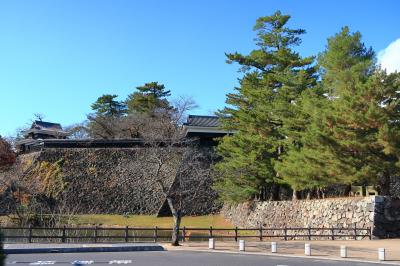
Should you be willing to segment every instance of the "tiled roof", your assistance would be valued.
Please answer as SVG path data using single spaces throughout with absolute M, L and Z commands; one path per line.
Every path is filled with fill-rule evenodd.
M 32 128 L 31 126 L 32 130 L 33 128 L 43 130 L 57 130 L 55 131 L 61 130 L 62 132 L 62 128 L 60 124 L 59 123 L 55 123 L 40 121 L 36 121 L 32 124 Z
M 220 126 L 219 119 L 217 116 L 207 116 L 193 115 L 189 115 L 187 122 L 185 124 L 186 126 L 190 126 L 209 127 L 218 127 Z

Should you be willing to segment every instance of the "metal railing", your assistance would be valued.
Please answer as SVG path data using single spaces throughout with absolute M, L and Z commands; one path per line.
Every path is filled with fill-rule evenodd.
M 152 228 L 130 227 L 69 227 L 65 226 L 61 227 L 30 227 L 0 227 L 5 242 L 25 242 L 29 243 L 52 242 L 66 243 L 77 242 L 89 242 L 93 243 L 106 242 L 163 242 L 171 240 L 172 228 L 150 227 Z M 334 227 L 328 228 L 302 227 L 266 228 L 261 227 L 257 228 L 214 228 L 211 226 L 207 228 L 181 227 L 180 232 L 180 241 L 202 241 L 213 238 L 238 241 L 239 238 L 252 238 L 261 241 L 268 239 L 295 240 L 301 239 L 305 240 L 328 239 L 332 240 L 339 239 L 352 239 L 356 240 L 365 238 L 372 239 L 372 231 L 370 227 L 366 228 L 359 228 L 355 227 L 351 228 Z

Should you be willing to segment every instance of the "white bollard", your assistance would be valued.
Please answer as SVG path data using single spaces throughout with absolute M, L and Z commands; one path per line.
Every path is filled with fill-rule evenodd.
M 239 240 L 239 251 L 245 251 L 245 240 Z
M 385 261 L 385 248 L 379 248 L 378 251 L 378 259 L 381 261 Z
M 275 242 L 271 242 L 271 252 L 273 253 L 277 253 L 277 243 Z
M 343 258 L 347 258 L 347 247 L 345 245 L 341 245 L 340 248 L 340 257 Z
M 305 255 L 310 256 L 311 256 L 311 245 L 306 243 L 305 246 Z
M 215 239 L 214 238 L 210 238 L 209 241 L 209 249 L 215 249 Z

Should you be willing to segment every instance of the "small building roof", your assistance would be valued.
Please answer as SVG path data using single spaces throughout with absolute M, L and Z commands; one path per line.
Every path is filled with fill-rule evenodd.
M 69 134 L 68 133 L 64 131 L 59 123 L 55 123 L 42 121 L 34 121 L 31 126 L 31 128 L 23 132 L 24 136 L 26 137 L 31 133 L 39 134 L 43 134 L 53 136 L 66 136 Z
M 34 121 L 31 127 L 31 129 L 33 129 L 48 130 L 62 131 L 63 130 L 60 124 L 59 123 L 55 123 L 42 121 L 35 120 L 37 121 Z
M 185 135 L 188 137 L 197 137 L 210 138 L 221 137 L 227 134 L 233 133 L 221 128 L 221 124 L 218 117 L 216 116 L 191 115 L 189 115 L 188 119 L 186 123 L 184 123 Z
M 216 116 L 191 115 L 190 114 L 186 123 L 183 124 L 186 126 L 190 126 L 209 127 L 219 127 L 220 125 L 219 118 Z

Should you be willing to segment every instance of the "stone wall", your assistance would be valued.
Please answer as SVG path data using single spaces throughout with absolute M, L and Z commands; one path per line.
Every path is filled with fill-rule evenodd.
M 68 207 L 79 213 L 112 214 L 158 214 L 161 210 L 165 215 L 165 199 L 160 186 L 154 178 L 154 172 L 157 168 L 154 161 L 149 160 L 149 149 L 142 147 L 135 148 L 97 148 L 75 149 L 45 149 L 39 152 L 20 155 L 16 164 L 8 171 L 0 174 L 0 180 L 10 180 L 17 177 L 22 178 L 32 178 L 29 172 L 42 162 L 54 163 L 61 160 L 61 168 L 63 179 L 66 185 L 64 190 L 60 196 Z M 199 185 L 190 187 L 202 190 L 196 194 L 198 198 L 192 200 L 190 205 L 185 205 L 184 213 L 188 215 L 206 214 L 217 212 L 221 206 L 215 200 L 217 194 L 211 189 L 212 179 L 207 175 L 194 177 L 187 175 L 183 179 L 197 179 L 192 183 Z M 162 181 L 165 187 L 171 189 L 170 193 L 175 193 L 172 189 L 177 189 L 176 183 L 177 173 L 184 157 L 184 148 L 177 147 L 167 165 L 162 168 Z M 2 190 L 0 194 L 0 205 L 6 206 L 7 191 Z M 209 169 L 209 165 L 205 163 L 204 167 Z M 207 196 L 207 201 L 200 197 Z M 206 150 L 203 156 L 207 157 Z
M 241 227 L 257 227 L 261 226 L 270 228 L 277 227 L 283 228 L 284 227 L 337 227 L 352 228 L 356 226 L 360 228 L 372 227 L 373 231 L 373 235 L 380 238 L 400 236 L 400 200 L 377 196 L 369 197 L 337 198 L 317 200 L 282 201 L 260 202 L 246 203 L 235 205 L 225 205 L 222 210 L 222 214 L 236 226 Z

